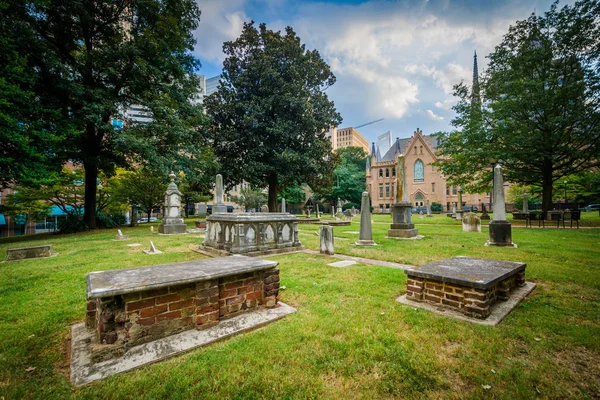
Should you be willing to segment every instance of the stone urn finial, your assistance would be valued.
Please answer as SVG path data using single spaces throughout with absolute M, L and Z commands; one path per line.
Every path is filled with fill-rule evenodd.
M 170 181 L 173 182 L 176 176 L 172 170 L 171 173 L 169 175 Z

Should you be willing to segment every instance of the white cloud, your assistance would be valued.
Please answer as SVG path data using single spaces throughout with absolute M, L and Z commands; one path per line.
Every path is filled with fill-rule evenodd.
M 199 0 L 198 5 L 202 13 L 199 25 L 195 32 L 195 36 L 197 43 L 195 47 L 197 56 L 203 61 L 207 61 L 212 63 L 221 64 L 225 57 L 222 51 L 223 42 L 236 39 L 240 34 L 242 30 L 244 21 L 249 21 L 250 19 L 243 10 L 245 0 L 229 0 L 225 1 L 217 0 Z
M 428 109 L 426 112 L 428 116 L 431 120 L 438 121 L 444 120 L 444 118 L 440 116 L 435 114 L 433 111 Z

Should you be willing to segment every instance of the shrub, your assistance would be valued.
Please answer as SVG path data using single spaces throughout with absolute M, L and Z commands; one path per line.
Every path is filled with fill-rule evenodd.
M 58 228 L 61 233 L 73 233 L 85 231 L 88 231 L 89 229 L 88 225 L 84 223 L 82 215 L 75 213 L 67 213 L 65 218 L 59 220 L 58 224 Z

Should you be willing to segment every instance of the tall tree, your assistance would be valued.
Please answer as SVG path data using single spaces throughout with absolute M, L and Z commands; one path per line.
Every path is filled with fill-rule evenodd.
M 207 112 L 213 123 L 212 129 L 215 153 L 223 166 L 222 173 L 225 181 L 231 184 L 244 180 L 256 187 L 269 187 L 268 206 L 270 211 L 276 210 L 279 185 L 285 186 L 304 182 L 308 184 L 331 171 L 331 145 L 325 136 L 327 130 L 341 122 L 341 118 L 324 91 L 335 83 L 335 78 L 316 50 L 307 50 L 291 27 L 287 27 L 284 34 L 268 30 L 265 24 L 259 25 L 258 30 L 253 22 L 244 24 L 242 34 L 237 40 L 225 43 L 222 48 L 226 56 L 218 90 L 205 100 Z
M 31 90 L 35 95 L 33 104 L 43 109 L 59 110 L 59 122 L 39 131 L 63 136 L 54 146 L 46 146 L 45 151 L 84 166 L 85 205 L 83 222 L 91 228 L 96 228 L 96 200 L 98 175 L 101 170 L 110 175 L 117 166 L 126 166 L 133 162 L 141 163 L 158 162 L 195 152 L 202 143 L 198 141 L 198 130 L 190 126 L 201 119 L 201 107 L 189 105 L 189 99 L 197 92 L 198 80 L 194 73 L 200 63 L 190 54 L 194 44 L 193 31 L 197 26 L 200 14 L 194 0 L 34 0 L 26 1 L 6 0 L 15 11 L 16 23 L 30 40 L 19 53 L 28 71 L 36 71 Z M 112 118 L 120 118 L 131 104 L 146 105 L 153 118 L 153 123 L 145 127 L 119 129 L 112 126 Z M 27 124 L 30 119 L 23 119 L 17 114 L 17 123 Z M 171 166 L 163 171 L 166 177 Z M 70 129 L 59 129 L 66 124 Z M 18 140 L 28 133 L 23 131 Z
M 551 208 L 553 183 L 565 176 L 590 169 L 600 163 L 600 2 L 596 0 L 585 0 L 559 9 L 556 2 L 543 16 L 533 15 L 511 27 L 490 57 L 490 62 L 480 86 L 481 105 L 473 101 L 466 86 L 461 84 L 456 87 L 456 94 L 460 100 L 455 109 L 459 115 L 452 123 L 458 130 L 442 137 L 442 143 L 438 148 L 443 158 L 439 165 L 451 182 L 467 184 L 470 188 L 483 188 L 490 179 L 490 164 L 500 161 L 504 164 L 505 180 L 524 184 L 541 186 L 544 213 Z

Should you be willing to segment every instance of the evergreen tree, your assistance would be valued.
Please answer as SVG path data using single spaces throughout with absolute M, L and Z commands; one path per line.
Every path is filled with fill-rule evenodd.
M 197 26 L 201 14 L 193 0 L 34 0 L 26 1 L 6 0 L 14 20 L 8 22 L 10 30 L 18 29 L 25 39 L 18 41 L 23 47 L 11 46 L 16 54 L 11 65 L 21 64 L 25 75 L 10 76 L 12 87 L 19 85 L 17 79 L 29 79 L 27 87 L 31 110 L 54 111 L 50 116 L 42 115 L 42 126 L 32 132 L 29 128 L 36 115 L 14 114 L 14 124 L 28 128 L 13 131 L 13 143 L 30 143 L 38 136 L 49 135 L 52 139 L 35 144 L 41 147 L 38 154 L 46 154 L 56 165 L 69 160 L 85 167 L 84 223 L 91 228 L 96 228 L 96 202 L 98 173 L 102 171 L 110 175 L 119 166 L 151 164 L 166 176 L 176 163 L 172 160 L 193 159 L 202 149 L 201 131 L 195 127 L 203 121 L 201 107 L 192 105 L 189 100 L 198 91 L 198 80 L 194 73 L 200 63 L 190 54 L 194 44 L 193 31 Z M 146 106 L 154 121 L 146 126 L 114 128 L 112 119 L 124 119 L 123 114 L 132 103 Z M 3 180 L 27 178 L 24 174 L 14 174 L 3 176 Z M 37 169 L 38 165 L 27 159 L 27 169 Z
M 223 167 L 221 172 L 226 183 L 234 184 L 245 180 L 255 187 L 269 187 L 268 206 L 270 211 L 277 210 L 277 194 L 280 186 L 287 186 L 304 182 L 310 184 L 325 175 L 329 175 L 334 166 L 328 161 L 332 158 L 331 145 L 324 135 L 330 127 L 338 125 L 342 119 L 324 91 L 335 82 L 335 78 L 316 50 L 307 50 L 291 27 L 287 27 L 285 33 L 269 31 L 263 23 L 257 29 L 253 22 L 245 24 L 241 35 L 237 40 L 225 43 L 223 49 L 226 57 L 218 91 L 205 100 L 208 115 L 212 120 L 212 138 L 216 155 Z
M 501 43 L 489 57 L 490 62 L 480 86 L 481 104 L 473 99 L 465 85 L 461 84 L 456 87 L 456 95 L 461 99 L 455 108 L 459 116 L 452 123 L 458 130 L 441 136 L 442 142 L 438 149 L 442 158 L 438 164 L 452 183 L 464 184 L 473 191 L 488 187 L 491 180 L 490 166 L 498 161 L 504 164 L 505 179 L 512 182 L 541 186 L 544 213 L 551 208 L 553 183 L 568 175 L 588 170 L 600 163 L 600 3 L 596 0 L 584 0 L 558 10 L 557 2 L 543 16 L 533 15 L 511 27 Z

